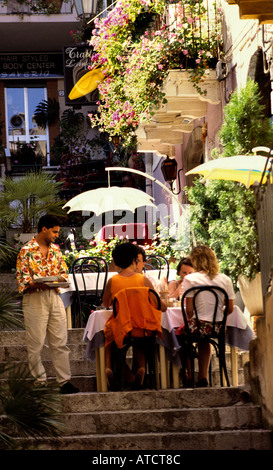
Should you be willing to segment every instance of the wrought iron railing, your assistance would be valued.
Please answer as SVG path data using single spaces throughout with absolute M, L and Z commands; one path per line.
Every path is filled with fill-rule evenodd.
M 273 141 L 271 147 L 268 153 L 267 160 L 264 171 L 259 184 L 255 189 L 257 221 L 258 238 L 260 257 L 261 277 L 263 298 L 271 291 L 271 287 L 273 264 L 273 159 L 272 157 Z M 265 183 L 263 184 L 266 169 L 269 164 L 268 174 Z

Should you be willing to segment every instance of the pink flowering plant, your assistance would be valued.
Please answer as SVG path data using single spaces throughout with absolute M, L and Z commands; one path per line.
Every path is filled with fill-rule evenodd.
M 203 0 L 183 0 L 179 1 L 153 0 L 118 0 L 116 6 L 105 19 L 95 21 L 95 28 L 90 43 L 94 49 L 91 68 L 101 68 L 106 78 L 98 85 L 100 96 L 98 104 L 98 114 L 90 116 L 92 127 L 98 126 L 101 132 L 107 132 L 110 136 L 121 135 L 125 146 L 133 147 L 135 143 L 135 132 L 140 123 L 149 121 L 155 109 L 166 102 L 163 86 L 170 68 L 187 69 L 190 73 L 190 79 L 199 92 L 201 92 L 199 85 L 202 80 L 212 58 L 218 56 L 220 35 L 219 30 L 219 12 L 214 5 L 213 14 L 213 20 L 208 28 L 208 12 L 204 6 Z M 165 22 L 165 15 L 167 7 L 171 7 L 169 19 Z
M 69 250 L 62 249 L 64 259 L 67 265 L 71 267 L 74 261 L 80 257 L 95 256 L 104 258 L 109 265 L 112 261 L 112 251 L 116 245 L 122 242 L 128 242 L 128 237 L 119 237 L 117 236 L 108 240 L 100 240 L 92 239 L 89 243 L 85 240 L 85 246 L 76 246 Z M 181 243 L 170 235 L 159 226 L 156 233 L 153 237 L 152 241 L 150 245 L 146 243 L 142 245 L 145 250 L 146 255 L 153 254 L 163 255 L 167 260 L 171 261 L 172 258 L 180 259 L 183 254 L 183 246 L 181 249 Z M 131 241 L 135 243 L 137 242 Z

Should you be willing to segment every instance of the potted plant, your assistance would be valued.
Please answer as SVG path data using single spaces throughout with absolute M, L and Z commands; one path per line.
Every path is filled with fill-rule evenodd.
M 34 116 L 34 120 L 40 128 L 45 129 L 47 125 L 50 125 L 55 123 L 59 117 L 59 114 L 60 106 L 58 102 L 55 98 L 48 98 L 48 100 L 42 100 L 38 105 L 35 110 Z
M 34 169 L 41 169 L 43 160 L 43 156 L 38 153 L 36 149 L 38 144 L 34 141 L 29 142 L 25 142 L 17 141 L 15 144 L 16 149 L 11 151 L 11 157 L 12 171 L 18 171 L 16 170 L 25 171 L 29 171 L 30 168 Z
M 258 311 L 263 312 L 262 304 L 261 288 L 258 295 L 252 283 L 259 283 L 260 270 L 255 199 L 254 190 L 236 182 L 218 180 L 203 182 L 201 178 L 197 178 L 192 187 L 187 189 L 188 198 L 192 205 L 191 210 L 191 228 L 195 238 L 195 243 L 199 242 L 207 244 L 215 251 L 220 262 L 221 270 L 232 278 L 235 287 L 243 288 L 242 295 L 245 304 L 252 315 L 256 316 Z M 261 96 L 256 83 L 249 79 L 245 88 L 240 91 L 236 90 L 224 110 L 224 118 L 222 127 L 219 133 L 223 149 L 222 158 L 238 154 L 252 154 L 252 148 L 260 144 L 267 145 L 272 141 L 273 132 L 271 123 L 264 115 L 264 108 L 260 103 Z M 254 303 L 258 308 L 252 309 L 253 301 L 249 305 L 250 293 L 245 294 L 245 288 L 252 280 L 251 289 L 255 296 Z M 214 152 L 214 156 L 220 156 L 220 150 Z M 254 280 L 258 273 L 258 279 Z
M 21 234 L 26 234 L 27 242 L 35 232 L 39 218 L 45 213 L 49 213 L 61 216 L 64 215 L 62 208 L 65 202 L 60 200 L 58 195 L 63 183 L 55 182 L 53 176 L 40 172 L 32 172 L 17 180 L 8 178 L 3 181 L 3 189 L 0 195 L 0 217 L 3 228 L 15 227 L 21 238 Z
M 62 114 L 59 125 L 60 129 L 59 135 L 54 139 L 54 143 L 51 147 L 51 153 L 53 157 L 53 162 L 60 163 L 60 156 L 67 154 L 81 154 L 88 156 L 90 152 L 90 148 L 92 145 L 91 140 L 87 138 L 86 134 L 87 134 L 85 127 L 85 117 L 82 112 L 77 112 L 72 108 L 67 108 Z

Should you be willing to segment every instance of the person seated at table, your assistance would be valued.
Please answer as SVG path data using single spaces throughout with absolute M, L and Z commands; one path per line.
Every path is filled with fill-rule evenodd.
M 113 249 L 112 255 L 115 265 L 120 269 L 119 273 L 108 279 L 102 301 L 103 305 L 107 308 L 113 304 L 114 297 L 120 290 L 131 287 L 149 287 L 153 289 L 153 286 L 150 280 L 142 274 L 136 272 L 137 260 L 138 252 L 135 244 L 127 242 L 122 242 Z M 126 374 L 125 379 L 130 385 L 134 382 L 136 387 L 143 384 L 145 373 L 145 356 L 143 351 L 139 348 L 135 346 L 133 353 L 134 357 L 133 360 L 136 370 L 133 371 L 126 369 Z M 107 378 L 108 384 L 112 389 L 116 389 L 118 385 L 112 371 L 111 344 L 105 346 L 105 373 Z M 106 324 L 105 335 L 111 337 L 111 331 L 108 330 L 111 328 L 110 318 Z M 162 309 L 166 309 L 166 305 L 162 304 Z
M 182 291 L 183 281 L 186 275 L 190 274 L 194 271 L 191 260 L 189 258 L 183 257 L 185 258 L 182 258 L 177 266 L 176 271 L 177 269 L 177 276 L 181 277 L 180 278 L 179 280 L 174 280 L 169 282 L 168 287 L 169 298 L 174 298 L 179 299 L 179 295 L 180 296 Z
M 183 292 L 192 287 L 197 287 L 202 285 L 222 287 L 227 293 L 229 300 L 229 305 L 228 314 L 232 313 L 234 305 L 235 296 L 232 281 L 227 275 L 219 272 L 219 266 L 218 261 L 214 252 L 211 248 L 205 245 L 201 245 L 194 248 L 190 254 L 190 258 L 194 272 L 186 276 L 183 281 Z M 214 306 L 214 300 L 209 292 L 199 293 L 196 299 L 196 304 L 198 311 L 198 316 L 200 320 L 200 328 L 204 334 L 208 333 L 211 329 L 212 325 Z M 209 343 L 205 341 L 200 341 L 198 345 L 198 353 L 199 373 L 197 387 L 204 387 L 208 385 L 208 373 L 211 356 L 211 348 Z M 194 292 L 190 292 L 186 297 L 186 313 L 190 329 L 194 332 L 197 327 L 196 320 L 193 316 L 194 312 L 193 307 L 193 298 Z M 223 313 L 224 299 L 219 295 L 218 313 L 219 321 L 223 319 Z M 184 325 L 176 330 L 176 335 L 185 334 Z M 188 379 L 191 380 L 191 372 L 188 366 Z
M 137 257 L 136 268 L 136 272 L 141 274 L 145 274 L 145 277 L 149 279 L 152 284 L 154 289 L 157 290 L 157 284 L 153 277 L 148 274 L 150 273 L 144 272 L 146 261 L 146 254 L 145 250 L 142 246 L 138 245 L 135 245 L 137 249 L 138 254 Z

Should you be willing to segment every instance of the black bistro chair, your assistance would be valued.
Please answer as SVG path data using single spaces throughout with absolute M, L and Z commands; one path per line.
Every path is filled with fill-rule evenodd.
M 186 380 L 185 370 L 186 368 L 186 360 L 190 360 L 191 374 L 191 386 L 194 386 L 194 359 L 198 357 L 198 343 L 202 341 L 207 341 L 214 347 L 216 355 L 219 361 L 220 382 L 223 387 L 223 372 L 226 380 L 227 386 L 230 386 L 229 378 L 227 372 L 225 352 L 225 334 L 226 324 L 229 306 L 229 300 L 226 291 L 220 287 L 216 286 L 200 286 L 196 287 L 193 287 L 184 292 L 181 302 L 181 307 L 185 328 L 185 333 L 178 336 L 178 341 L 180 342 L 181 348 L 180 352 L 182 365 L 182 379 L 184 384 Z M 196 304 L 196 297 L 205 292 L 210 292 L 214 297 L 215 302 L 214 307 L 212 326 L 211 332 L 208 334 L 203 334 L 200 330 L 200 326 Z M 185 299 L 189 292 L 195 292 L 193 298 L 193 318 L 196 318 L 197 327 L 193 334 L 190 329 L 187 318 L 185 306 Z M 219 295 L 224 296 L 224 303 L 223 318 L 221 322 L 216 322 L 216 317 L 219 300 Z M 212 384 L 211 364 L 210 362 L 209 373 L 209 377 L 210 387 Z
M 134 331 L 129 332 L 124 338 L 122 348 L 118 348 L 115 343 L 112 349 L 113 359 L 113 368 L 115 375 L 121 386 L 122 391 L 124 388 L 124 366 L 126 362 L 126 357 L 128 349 L 137 345 L 143 350 L 144 350 L 146 363 L 146 371 L 144 379 L 144 386 L 148 386 L 148 388 L 157 389 L 156 370 L 157 345 L 156 340 L 158 332 L 156 329 L 147 331 L 143 329 L 143 336 L 134 336 Z M 147 303 L 153 299 L 153 305 L 156 304 L 156 310 L 160 312 L 154 311 L 153 315 L 160 315 L 160 321 L 161 319 L 161 303 L 160 298 L 156 291 L 150 288 L 145 287 L 137 288 L 129 288 L 119 292 L 115 297 L 113 303 L 113 315 L 115 320 L 119 314 L 119 306 L 121 298 L 125 291 L 130 291 L 133 295 L 127 298 L 127 304 L 130 311 L 131 302 L 139 305 L 138 313 L 136 318 L 130 313 L 132 323 L 134 328 L 138 328 L 139 320 L 141 325 L 142 323 L 140 319 L 145 318 L 145 314 L 146 308 L 140 308 L 143 306 L 143 302 L 138 302 L 138 295 L 141 295 L 141 292 L 148 291 Z M 147 308 L 149 308 L 150 304 L 147 304 Z
M 147 255 L 145 265 L 145 271 L 152 270 L 159 270 L 158 279 L 160 280 L 162 271 L 165 270 L 167 271 L 166 278 L 168 283 L 169 273 L 169 265 L 168 261 L 164 256 L 160 255 Z
M 74 327 L 81 327 L 85 326 L 91 311 L 102 304 L 102 299 L 107 281 L 108 275 L 108 264 L 102 257 L 83 257 L 75 260 L 72 266 L 71 270 L 73 277 L 75 288 L 75 293 L 72 305 L 72 314 Z M 91 290 L 87 288 L 85 276 L 92 273 L 95 275 L 95 286 Z

